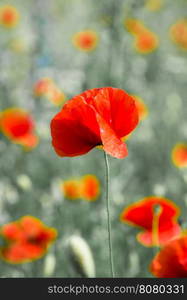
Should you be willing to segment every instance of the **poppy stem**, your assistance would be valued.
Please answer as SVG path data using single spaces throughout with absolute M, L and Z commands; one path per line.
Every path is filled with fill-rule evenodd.
M 111 225 L 110 212 L 109 195 L 110 171 L 109 166 L 109 162 L 108 157 L 105 151 L 104 152 L 105 163 L 106 171 L 106 205 L 107 217 L 108 235 L 108 239 L 109 253 L 110 265 L 110 269 L 112 277 L 113 278 L 115 277 L 114 272 L 113 254 L 112 246 L 111 231 Z

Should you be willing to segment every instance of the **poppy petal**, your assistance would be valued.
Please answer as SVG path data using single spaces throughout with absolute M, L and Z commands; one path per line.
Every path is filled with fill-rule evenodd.
M 52 143 L 54 147 L 57 154 L 61 156 L 74 156 L 86 154 L 88 152 L 98 143 L 98 139 L 97 136 L 95 136 L 93 132 L 83 125 L 78 121 L 74 120 L 59 119 L 54 120 L 53 118 L 51 125 L 51 130 L 53 138 Z
M 119 158 L 123 158 L 127 156 L 128 155 L 128 151 L 126 145 L 121 139 L 117 137 L 115 133 L 112 129 L 102 117 L 98 114 L 96 114 L 96 116 L 100 129 L 100 133 L 103 146 L 103 149 L 109 154 L 114 157 Z
M 168 225 L 168 230 L 163 228 L 159 228 L 158 233 L 158 240 L 157 244 L 154 240 L 153 232 L 151 231 L 140 232 L 137 236 L 138 241 L 144 245 L 147 246 L 157 246 L 166 244 L 168 241 L 178 236 L 181 232 L 181 228 L 177 223 L 175 224 L 170 222 Z
M 119 137 L 123 137 L 127 135 L 133 130 L 134 130 L 138 123 L 138 112 L 135 103 L 134 99 L 124 91 L 120 89 L 118 89 L 108 88 L 110 103 L 111 109 L 112 123 L 114 130 Z
M 6 239 L 7 240 L 12 241 L 21 240 L 25 237 L 24 236 L 21 229 L 19 225 L 19 223 L 18 223 L 14 222 L 16 223 L 11 223 L 4 225 L 1 229 L 1 235 L 5 237 Z
M 186 278 L 187 276 L 187 255 L 186 257 L 187 249 L 187 235 L 183 235 L 167 243 L 154 258 L 150 266 L 150 270 L 153 275 L 160 278 Z
M 124 210 L 121 215 L 121 220 L 129 224 L 130 225 L 139 227 L 145 230 L 137 235 L 137 240 L 146 246 L 154 246 L 163 245 L 170 240 L 176 237 L 181 232 L 181 228 L 177 221 L 180 211 L 178 207 L 171 201 L 165 198 L 155 196 L 151 196 L 137 202 L 131 205 Z
M 29 149 L 29 148 L 33 148 L 37 145 L 39 140 L 37 136 L 34 134 L 30 133 L 26 135 L 21 138 L 20 138 L 16 140 L 15 139 L 15 143 L 21 144 L 23 146 Z
M 36 259 L 40 258 L 44 253 L 45 251 L 45 249 L 37 245 L 34 245 L 26 243 L 19 243 L 15 244 L 12 244 L 11 246 L 3 248 L 1 252 L 1 257 L 5 260 L 10 263 L 17 264 L 27 262 Z

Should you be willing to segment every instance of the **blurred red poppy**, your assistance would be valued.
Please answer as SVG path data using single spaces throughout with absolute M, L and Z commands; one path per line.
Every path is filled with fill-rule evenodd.
M 68 101 L 57 115 L 51 120 L 51 126 L 52 144 L 57 154 L 61 156 L 76 156 L 85 154 L 98 145 L 103 145 L 103 149 L 109 154 L 117 158 L 124 158 L 128 154 L 126 146 L 121 139 L 128 134 L 137 126 L 138 120 L 138 112 L 133 98 L 124 91 L 120 89 L 109 87 L 88 90 Z
M 146 30 L 144 31 L 136 37 L 134 46 L 135 46 L 136 51 L 137 51 L 143 54 L 147 54 L 153 51 L 158 47 L 158 42 L 159 44 L 158 38 L 154 33 L 149 30 Z
M 187 50 L 187 19 L 185 18 L 186 19 L 181 19 L 176 22 L 176 23 L 171 26 L 170 31 L 170 37 L 172 41 L 184 50 Z
M 20 17 L 20 15 L 18 11 L 14 6 L 9 5 L 5 5 L 1 7 L 0 8 L 0 24 L 8 28 L 12 28 L 16 26 L 18 24 Z
M 92 201 L 96 200 L 100 192 L 100 184 L 98 178 L 96 176 L 89 174 L 87 174 L 81 178 L 80 193 L 81 198 L 82 198 L 88 201 Z
M 37 259 L 44 255 L 48 248 L 51 243 L 56 239 L 57 233 L 54 228 L 50 228 L 46 226 L 38 219 L 34 217 L 30 216 L 25 216 L 17 221 L 2 226 L 1 231 L 1 235 L 6 241 L 6 245 L 0 248 L 0 254 L 3 259 L 10 263 L 22 263 Z
M 153 275 L 160 278 L 187 278 L 187 236 L 185 232 L 184 234 L 183 234 L 177 238 L 167 243 L 154 258 L 150 266 L 150 270 Z
M 186 168 L 187 166 L 187 144 L 183 143 L 179 143 L 175 145 L 172 151 L 172 160 L 175 166 L 179 168 Z
M 129 206 L 122 212 L 121 217 L 121 221 L 128 223 L 130 225 L 139 227 L 145 230 L 137 235 L 137 237 L 139 242 L 146 246 L 156 246 L 163 245 L 170 240 L 178 235 L 182 231 L 177 221 L 180 211 L 178 207 L 171 201 L 165 198 L 155 196 L 151 196 L 137 202 Z
M 47 78 L 42 78 L 35 83 L 33 91 L 35 96 L 38 97 L 46 97 L 49 101 L 55 105 L 62 105 L 62 104 L 65 100 L 65 95 L 57 86 L 53 81 L 51 78 L 49 78 L 45 77 Z
M 64 181 L 60 184 L 60 188 L 62 191 L 65 197 L 71 200 L 79 199 L 80 197 L 80 180 L 78 179 L 70 179 L 65 181 Z
M 73 37 L 73 42 L 74 46 L 80 50 L 88 52 L 94 50 L 96 47 L 98 43 L 98 35 L 95 31 L 91 30 L 85 30 L 87 31 L 83 31 L 76 33 Z
M 38 138 L 34 133 L 34 122 L 28 112 L 25 111 L 19 108 L 11 108 L 4 110 L 0 115 L 0 129 L 4 135 L 8 138 L 13 142 L 21 145 L 27 148 L 32 148 L 36 146 L 38 142 Z
M 89 174 L 88 174 L 78 178 L 76 178 L 64 181 L 60 184 L 60 188 L 64 194 L 65 197 L 71 200 L 83 199 L 84 200 L 90 201 L 94 201 L 98 198 L 100 191 L 100 183 L 98 179 L 95 175 Z

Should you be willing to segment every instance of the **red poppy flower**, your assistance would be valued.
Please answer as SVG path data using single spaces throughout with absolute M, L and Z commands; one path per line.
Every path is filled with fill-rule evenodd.
M 18 10 L 14 7 L 9 5 L 5 5 L 5 6 L 0 7 L 0 24 L 4 25 L 3 26 L 11 28 L 16 26 L 19 21 L 19 17 L 20 18 Z
M 96 32 L 91 30 L 85 30 L 87 31 L 83 31 L 76 33 L 73 37 L 73 42 L 74 46 L 80 50 L 88 52 L 89 51 L 91 51 L 95 49 L 97 45 L 98 41 L 98 36 Z
M 9 138 L 12 142 L 20 144 L 27 148 L 32 148 L 36 146 L 38 142 L 38 138 L 34 133 L 34 123 L 29 113 L 19 108 L 10 108 L 0 113 L 0 129 L 3 133 L 3 134 Z
M 96 176 L 89 174 L 87 175 L 86 175 L 81 178 L 80 193 L 81 198 L 82 198 L 88 201 L 92 201 L 96 200 L 99 194 L 100 190 L 100 185 L 99 181 Z
M 125 222 L 131 225 L 139 227 L 143 229 L 143 232 L 140 232 L 137 236 L 139 242 L 146 246 L 155 246 L 162 245 L 178 235 L 180 233 L 181 229 L 177 222 L 180 210 L 173 202 L 167 199 L 155 196 L 151 196 L 139 201 L 131 205 L 124 210 L 121 215 L 121 221 Z
M 93 201 L 96 200 L 100 192 L 100 184 L 98 178 L 94 175 L 88 174 L 79 178 L 78 178 L 67 180 L 60 184 L 60 187 L 63 192 L 65 197 L 71 200 L 82 199 L 89 201 Z
M 152 32 L 148 30 L 146 30 L 140 34 L 136 37 L 134 46 L 137 51 L 143 54 L 147 54 L 155 50 L 158 46 L 158 37 Z
M 175 166 L 177 166 L 179 168 L 183 168 L 187 167 L 187 144 L 184 144 L 180 143 L 175 145 L 172 151 L 172 160 Z
M 39 80 L 35 83 L 34 88 L 34 94 L 37 96 L 42 96 L 48 93 L 53 85 L 53 83 L 52 79 L 48 78 L 43 78 Z
M 57 234 L 55 228 L 50 228 L 46 226 L 38 219 L 31 216 L 23 216 L 20 220 L 4 225 L 1 229 L 1 234 L 6 240 L 6 245 L 0 248 L 0 254 L 2 258 L 8 262 L 13 263 L 20 263 L 27 262 L 31 260 L 37 259 L 44 255 L 47 250 L 49 246 L 54 240 Z
M 187 278 L 187 235 L 185 234 L 184 234 L 179 237 L 167 243 L 154 258 L 150 266 L 150 270 L 153 275 L 160 278 Z
M 187 19 L 182 19 L 178 21 L 173 25 L 171 26 L 170 31 L 170 36 L 171 40 L 184 50 L 187 50 Z
M 38 97 L 45 96 L 49 101 L 55 105 L 61 105 L 65 100 L 65 94 L 61 91 L 60 90 L 53 81 L 52 79 L 48 78 L 43 78 L 36 82 L 36 83 L 34 87 L 34 95 Z
M 103 149 L 109 154 L 117 158 L 124 158 L 127 154 L 127 148 L 121 139 L 132 131 L 136 126 L 138 122 L 138 113 L 133 98 L 124 91 L 120 89 L 109 87 L 104 88 L 98 88 L 86 91 L 70 100 L 66 103 L 62 109 L 51 121 L 51 126 L 52 144 L 57 154 L 61 156 L 76 156 L 85 154 L 98 145 L 103 145 Z
M 74 200 L 80 198 L 80 184 L 79 179 L 69 179 L 71 180 L 67 180 L 60 184 L 60 187 L 62 191 L 63 192 L 65 197 L 71 200 Z

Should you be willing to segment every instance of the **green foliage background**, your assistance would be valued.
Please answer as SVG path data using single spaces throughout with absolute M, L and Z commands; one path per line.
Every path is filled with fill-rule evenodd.
M 67 158 L 57 157 L 52 148 L 49 126 L 51 118 L 60 110 L 45 99 L 38 99 L 33 96 L 33 84 L 42 77 L 51 77 L 65 93 L 68 99 L 86 89 L 105 86 L 112 86 L 124 89 L 128 92 L 140 96 L 148 106 L 149 114 L 146 120 L 142 121 L 128 141 L 129 156 L 125 160 L 110 159 L 111 181 L 110 179 L 111 197 L 112 234 L 115 270 L 118 277 L 150 277 L 148 266 L 157 250 L 144 247 L 135 239 L 138 230 L 120 222 L 119 216 L 125 206 L 149 195 L 159 195 L 167 197 L 180 206 L 182 211 L 181 218 L 183 227 L 187 226 L 187 193 L 186 189 L 187 173 L 174 167 L 171 161 L 171 151 L 175 143 L 187 140 L 186 102 L 187 88 L 187 54 L 171 42 L 168 34 L 170 26 L 186 14 L 187 8 L 187 0 L 165 0 L 162 8 L 155 13 L 145 9 L 145 1 L 141 0 L 44 0 L 27 1 L 23 0 L 11 0 L 8 4 L 14 5 L 21 14 L 20 24 L 12 30 L 0 27 L 0 110 L 13 106 L 25 108 L 31 112 L 36 122 L 36 129 L 40 139 L 39 145 L 30 152 L 23 151 L 20 146 L 13 144 L 2 135 L 0 137 L 0 226 L 28 214 L 39 218 L 49 226 L 57 227 L 58 239 L 48 251 L 56 258 L 56 267 L 51 277 L 80 277 L 80 273 L 73 266 L 67 245 L 68 238 L 74 234 L 80 234 L 91 247 L 96 267 L 96 277 L 110 277 L 109 270 L 106 209 L 105 204 L 105 179 L 104 156 L 101 150 L 95 149 L 83 157 Z M 81 176 L 88 173 L 95 174 L 101 180 L 101 197 L 96 201 L 91 203 L 84 201 L 71 201 L 64 199 L 59 189 L 59 180 L 65 180 L 74 176 Z M 159 48 L 151 54 L 145 55 L 137 53 L 133 47 L 133 37 L 124 29 L 123 22 L 128 17 L 138 18 L 160 37 Z M 15 266 L 0 261 L 0 277 L 45 277 L 44 266 L 46 257 L 34 262 Z M 100 36 L 98 47 L 93 52 L 87 53 L 81 52 L 72 45 L 71 39 L 73 34 L 84 29 L 94 29 Z M 21 40 L 25 46 L 25 50 L 20 53 L 12 50 L 10 43 L 16 39 Z M 32 184 L 30 189 L 21 188 L 18 178 L 23 174 L 29 177 Z M 1 0 L 0 6 L 8 2 Z

